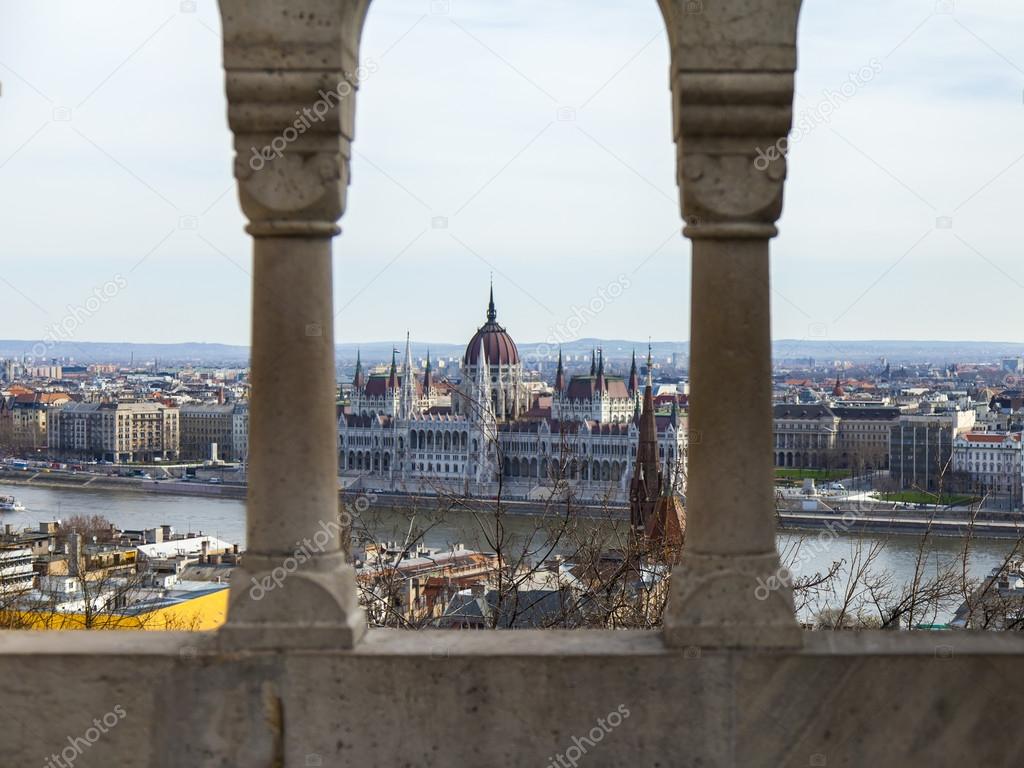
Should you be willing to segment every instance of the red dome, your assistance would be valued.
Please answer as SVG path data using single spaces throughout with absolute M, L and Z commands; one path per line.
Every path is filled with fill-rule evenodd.
M 479 355 L 482 340 L 488 365 L 511 365 L 520 363 L 520 357 L 515 343 L 503 327 L 496 322 L 496 311 L 494 305 L 492 288 L 487 314 L 487 322 L 477 330 L 467 346 L 463 361 L 466 365 L 476 365 Z
M 495 323 L 488 323 L 479 329 L 468 344 L 464 358 L 466 364 L 476 364 L 479 355 L 482 339 L 487 362 L 491 365 L 507 365 L 518 364 L 520 360 L 517 348 L 514 342 L 507 332 L 499 325 Z

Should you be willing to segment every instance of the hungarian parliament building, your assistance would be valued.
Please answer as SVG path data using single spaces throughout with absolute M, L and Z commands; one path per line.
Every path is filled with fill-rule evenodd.
M 498 491 L 522 498 L 549 498 L 555 489 L 572 487 L 579 498 L 625 501 L 635 469 L 643 398 L 635 357 L 628 378 L 606 374 L 603 357 L 593 359 L 589 375 L 574 375 L 566 382 L 560 354 L 554 383 L 549 387 L 524 381 L 523 364 L 514 340 L 497 321 L 492 289 L 485 322 L 471 337 L 461 361 L 461 380 L 434 382 L 429 357 L 422 372 L 414 366 L 408 337 L 402 363 L 394 352 L 389 370 L 366 375 L 358 358 L 348 406 L 344 407 L 337 423 L 341 474 L 370 488 L 416 492 L 447 491 L 490 496 Z M 685 494 L 686 418 L 674 401 L 670 412 L 655 415 L 658 455 L 668 490 Z M 646 381 L 650 387 L 650 361 Z

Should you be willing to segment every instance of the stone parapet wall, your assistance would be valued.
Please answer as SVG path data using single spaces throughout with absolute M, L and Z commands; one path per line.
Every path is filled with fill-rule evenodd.
M 354 651 L 221 654 L 203 647 L 213 637 L 193 634 L 81 633 L 0 633 L 0 674 L 6 685 L 0 708 L 4 766 L 40 766 L 119 705 L 126 716 L 75 757 L 74 768 L 161 766 L 549 766 L 557 757 L 589 766 L 878 766 L 1003 766 L 1024 754 L 1024 733 L 1013 725 L 1024 713 L 1024 637 L 959 633 L 805 633 L 803 650 L 776 653 L 665 648 L 659 633 L 631 631 L 408 632 L 373 629 Z

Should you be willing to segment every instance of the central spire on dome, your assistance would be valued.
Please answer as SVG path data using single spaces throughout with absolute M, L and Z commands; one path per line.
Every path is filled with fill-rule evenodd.
M 491 280 L 489 302 L 486 318 L 489 323 L 494 323 L 496 320 L 496 312 L 493 294 L 493 277 Z
M 486 323 L 477 330 L 466 349 L 463 359 L 466 364 L 476 364 L 480 346 L 482 340 L 486 349 L 486 362 L 491 365 L 512 365 L 521 364 L 516 345 L 503 327 L 497 323 L 494 299 L 492 277 L 487 312 Z

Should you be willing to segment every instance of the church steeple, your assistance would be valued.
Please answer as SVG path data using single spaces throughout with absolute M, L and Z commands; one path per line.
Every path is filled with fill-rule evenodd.
M 635 467 L 630 486 L 631 523 L 635 531 L 642 532 L 653 512 L 658 497 L 661 492 L 662 476 L 658 455 L 657 431 L 653 399 L 653 389 L 649 376 L 643 399 L 643 409 L 640 415 L 639 432 Z
M 365 383 L 361 362 L 361 355 L 360 350 L 357 349 L 357 358 L 353 382 L 353 389 L 360 392 L 363 388 Z

